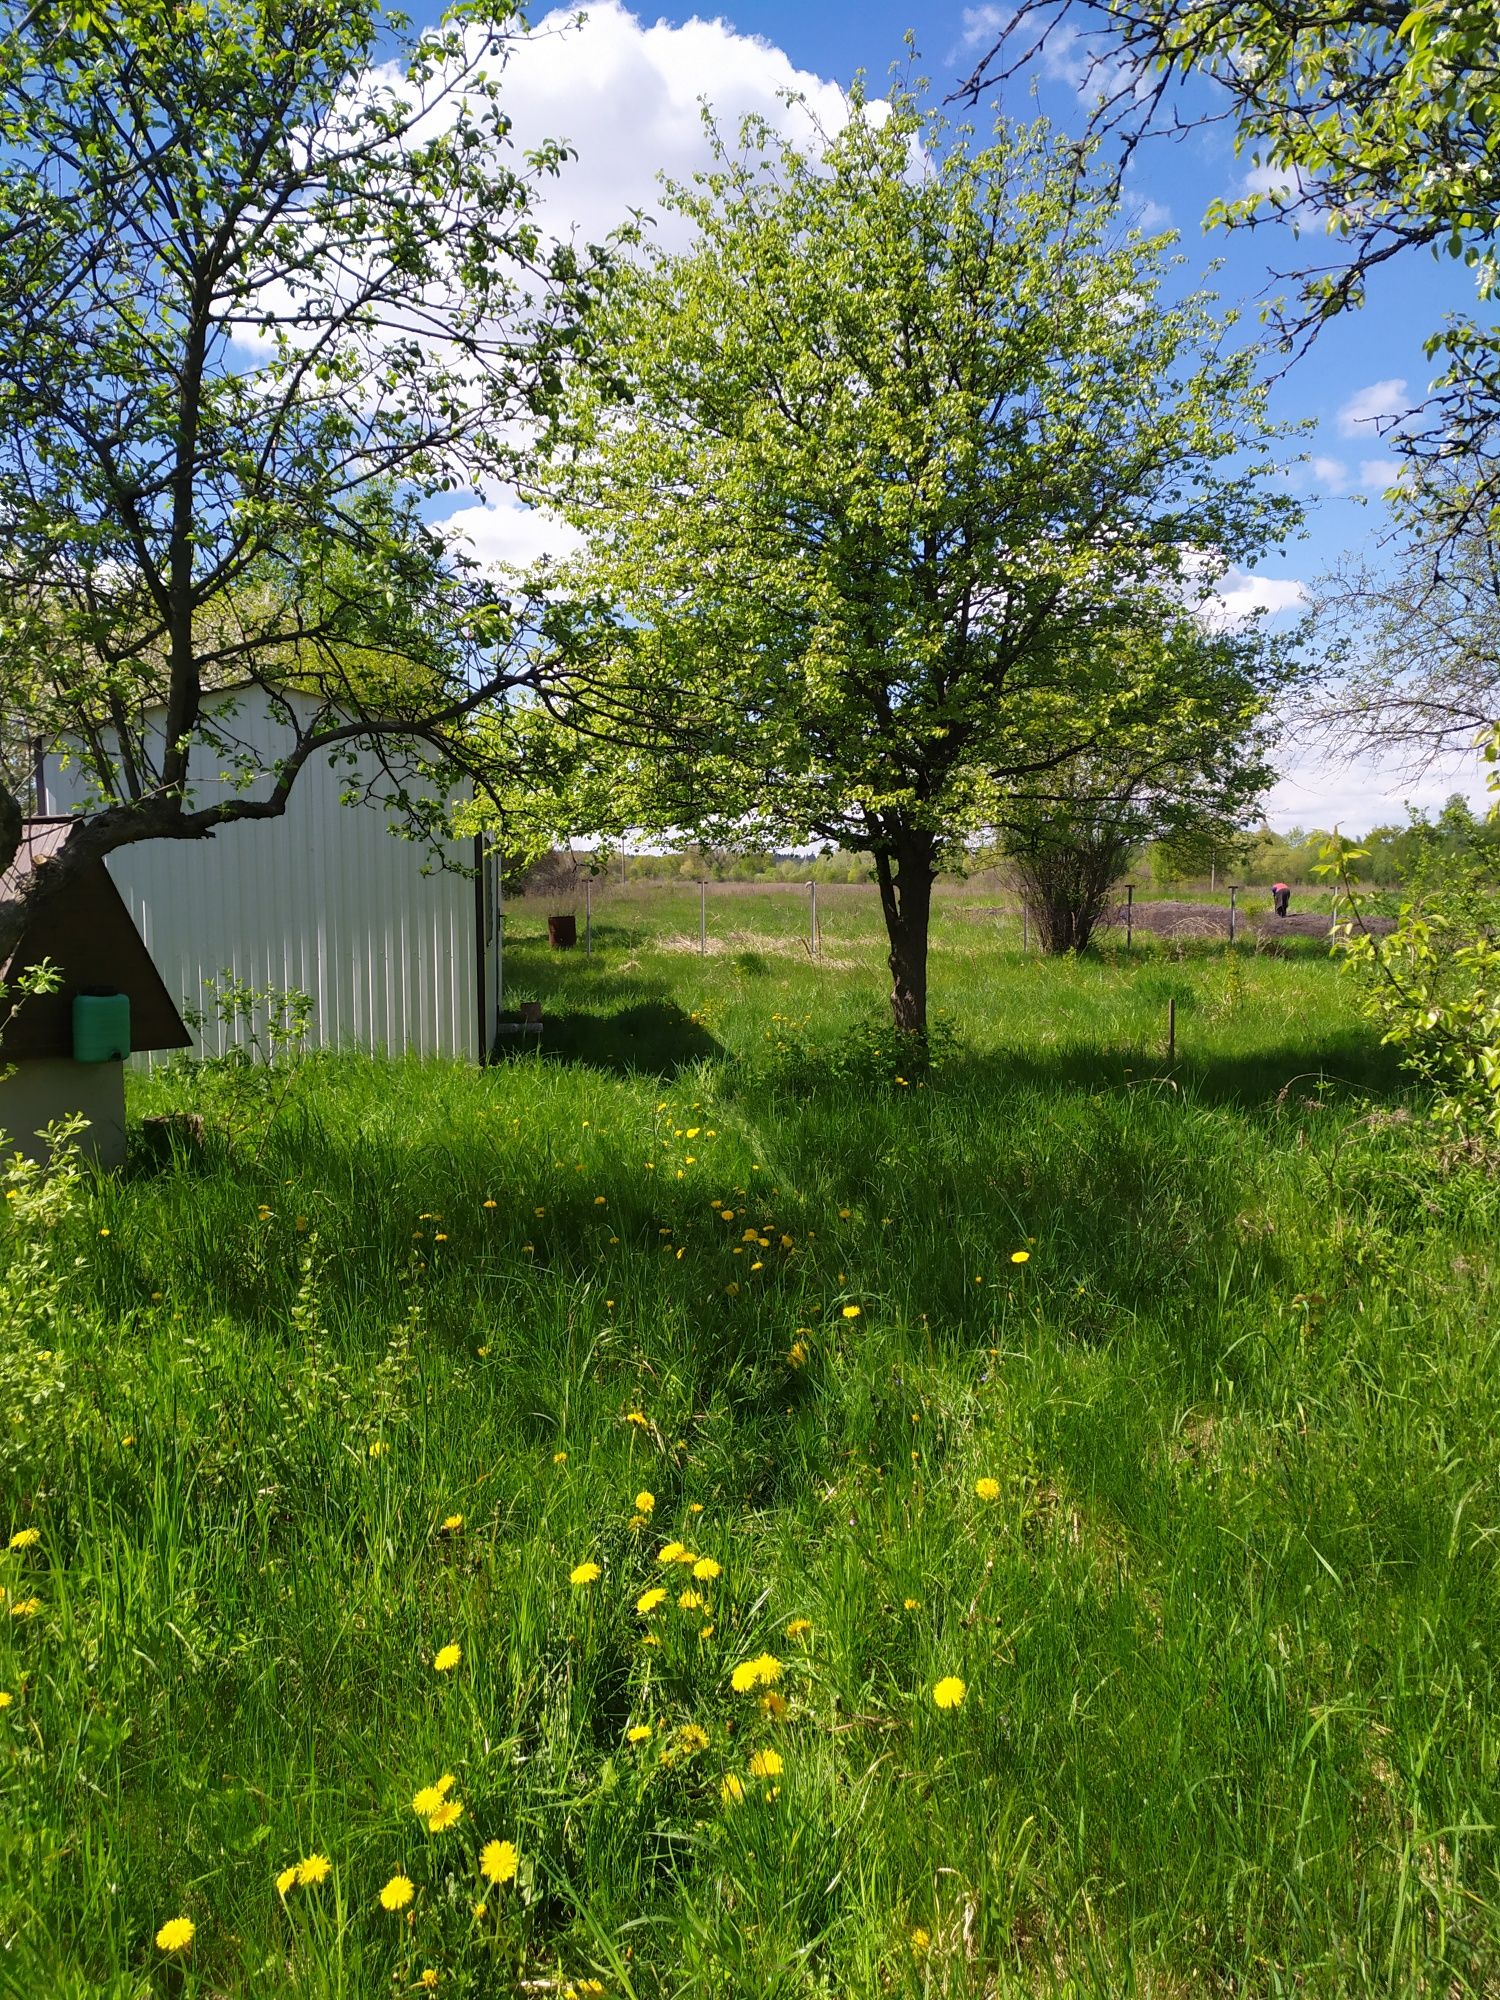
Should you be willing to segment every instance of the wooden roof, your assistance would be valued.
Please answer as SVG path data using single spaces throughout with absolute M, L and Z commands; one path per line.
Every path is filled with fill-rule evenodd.
M 8 1020 L 0 1021 L 0 1062 L 72 1055 L 72 1001 L 80 991 L 103 988 L 128 994 L 131 1004 L 131 1049 L 138 1051 L 190 1046 L 190 1035 L 103 861 L 84 870 L 65 897 L 41 910 L 0 975 L 6 981 L 45 958 L 51 960 L 62 972 L 62 984 L 55 993 L 26 996 Z M 28 820 L 15 859 L 0 878 L 0 899 L 20 894 L 26 878 L 58 852 L 75 822 L 64 818 Z M 0 1014 L 12 1003 L 0 1002 Z

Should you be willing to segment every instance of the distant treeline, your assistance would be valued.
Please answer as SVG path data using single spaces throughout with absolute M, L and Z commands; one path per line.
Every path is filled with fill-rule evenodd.
M 816 855 L 744 851 L 694 846 L 670 853 L 598 855 L 557 851 L 536 862 L 513 887 L 540 894 L 577 891 L 588 874 L 603 882 L 697 881 L 759 883 L 873 884 L 873 868 L 868 856 L 832 851 Z M 1314 883 L 1331 836 L 1327 831 L 1295 828 L 1281 834 L 1265 824 L 1234 841 L 1214 845 L 1150 842 L 1133 857 L 1130 875 L 1161 888 L 1213 883 L 1216 887 Z M 1487 864 L 1487 872 L 1500 873 L 1500 824 L 1474 812 L 1463 795 L 1453 794 L 1436 817 L 1414 811 L 1405 823 L 1378 826 L 1358 842 L 1364 856 L 1354 864 L 1358 879 L 1379 886 L 1399 886 L 1442 861 L 1463 859 Z M 996 849 L 977 852 L 964 870 L 948 870 L 945 879 L 1002 890 L 1009 886 L 1009 865 Z

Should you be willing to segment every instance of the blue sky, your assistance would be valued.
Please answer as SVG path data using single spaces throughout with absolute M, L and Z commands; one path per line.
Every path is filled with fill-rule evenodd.
M 782 119 L 777 92 L 795 87 L 828 110 L 857 70 L 878 95 L 910 25 L 916 28 L 920 68 L 939 98 L 954 88 L 987 44 L 999 7 L 934 5 L 914 24 L 908 7 L 877 0 L 858 7 L 741 0 L 718 15 L 696 15 L 690 8 L 634 13 L 619 0 L 604 0 L 578 28 L 569 14 L 533 12 L 535 43 L 515 52 L 506 76 L 506 99 L 521 145 L 545 135 L 569 139 L 579 153 L 549 196 L 555 225 L 596 237 L 635 204 L 650 205 L 657 172 L 688 173 L 703 158 L 697 104 L 705 97 L 732 123 L 749 110 Z M 1473 307 L 1472 282 L 1461 266 L 1420 256 L 1396 260 L 1373 278 L 1367 308 L 1331 325 L 1275 385 L 1277 416 L 1315 426 L 1287 455 L 1308 454 L 1287 476 L 1309 500 L 1307 532 L 1247 579 L 1232 579 L 1231 601 L 1260 600 L 1293 616 L 1296 596 L 1347 552 L 1375 546 L 1390 525 L 1381 493 L 1389 481 L 1390 452 L 1371 417 L 1418 401 L 1433 371 L 1421 348 L 1446 311 Z M 1224 301 L 1243 304 L 1249 338 L 1273 275 L 1319 258 L 1321 238 L 1295 239 L 1284 225 L 1246 233 L 1204 232 L 1200 221 L 1210 199 L 1242 193 L 1251 162 L 1234 154 L 1230 132 L 1221 124 L 1140 148 L 1128 183 L 1146 226 L 1177 229 L 1191 281 L 1202 282 L 1212 261 L 1223 264 L 1212 283 Z M 1268 815 L 1277 826 L 1340 824 L 1351 833 L 1402 815 L 1404 801 L 1435 807 L 1455 788 L 1484 801 L 1477 764 L 1416 777 L 1399 766 L 1343 765 L 1301 742 L 1294 715 L 1281 780 L 1268 801 Z M 1035 80 L 1035 97 L 1022 81 L 1006 86 L 1002 109 L 1019 118 L 1043 109 L 1063 129 L 1082 130 L 1086 115 L 1065 50 Z M 522 557 L 540 544 L 536 525 L 499 494 L 468 512 L 466 524 L 479 553 Z M 986 117 L 951 106 L 953 116 Z

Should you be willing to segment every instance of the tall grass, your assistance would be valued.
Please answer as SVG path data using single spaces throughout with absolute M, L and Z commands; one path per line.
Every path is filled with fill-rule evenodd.
M 41 1533 L 4 1558 L 9 1596 L 40 1608 L 4 1622 L 3 1985 L 30 1994 L 362 1995 L 401 1990 L 639 1995 L 1476 1994 L 1499 1982 L 1495 1200 L 1485 1180 L 1433 1160 L 1401 1086 L 1321 958 L 1146 952 L 1054 965 L 1002 948 L 988 918 L 946 911 L 934 945 L 938 1063 L 913 1074 L 878 1019 L 879 941 L 869 917 L 827 923 L 821 964 L 790 939 L 776 895 L 745 897 L 734 937 L 700 960 L 694 891 L 654 922 L 644 902 L 599 913 L 595 958 L 545 952 L 539 910 L 511 913 L 511 979 L 545 1000 L 545 1051 L 487 1069 L 329 1058 L 310 1065 L 260 1157 L 215 1138 L 100 1184 L 53 1244 L 76 1300 L 67 1433 L 11 1482 L 12 1525 Z M 192 1103 L 192 1079 L 156 1076 L 134 1091 L 136 1111 Z M 412 1799 L 447 1773 L 462 1816 L 433 1830 Z M 486 1883 L 478 1859 L 491 1839 L 515 1844 L 516 1879 Z M 328 1879 L 276 1888 L 282 1870 L 319 1854 Z M 185 1952 L 154 1943 L 172 1916 L 197 1927 Z M 780 1666 L 740 1691 L 733 1670 L 766 1654 Z M 1179 1063 L 1164 1062 L 1166 1001 L 1177 1001 Z M 414 1889 L 404 1909 L 377 1900 L 396 1873 Z

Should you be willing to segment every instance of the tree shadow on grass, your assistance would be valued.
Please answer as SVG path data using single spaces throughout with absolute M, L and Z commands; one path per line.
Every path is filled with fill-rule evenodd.
M 724 1055 L 722 1045 L 695 1017 L 670 1000 L 655 997 L 610 1011 L 591 1011 L 563 1006 L 547 1013 L 541 1052 L 542 1060 L 589 1066 L 620 1074 L 645 1073 L 669 1078 L 706 1058 Z
M 1263 1111 L 1327 1106 L 1361 1097 L 1384 1103 L 1407 1097 L 1414 1087 L 1393 1051 L 1356 1035 L 1260 1049 L 1252 1055 L 1195 1054 L 1179 1045 L 1175 1060 L 1168 1062 L 1165 1047 L 1157 1052 L 1124 1045 L 1114 1049 L 1079 1049 L 1044 1058 L 1020 1051 L 955 1057 L 947 1072 L 996 1089 L 1091 1092 L 1124 1087 L 1139 1090 L 1174 1091 L 1199 1104 Z

